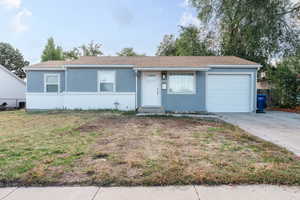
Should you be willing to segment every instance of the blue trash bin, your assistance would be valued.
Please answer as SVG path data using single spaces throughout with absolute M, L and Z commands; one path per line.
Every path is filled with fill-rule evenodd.
M 266 108 L 267 102 L 267 95 L 262 94 L 258 94 L 257 97 L 257 113 L 264 113 L 264 109 Z

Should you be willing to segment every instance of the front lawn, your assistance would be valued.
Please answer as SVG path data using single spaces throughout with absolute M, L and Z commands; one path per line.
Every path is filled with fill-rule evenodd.
M 23 111 L 0 112 L 0 182 L 2 186 L 15 185 L 102 185 L 109 186 L 158 185 L 213 184 L 253 184 L 258 183 L 300 185 L 300 159 L 284 149 L 249 135 L 236 127 L 219 122 L 188 118 L 156 117 L 138 117 L 117 112 L 91 111 L 65 111 L 34 113 L 27 113 Z

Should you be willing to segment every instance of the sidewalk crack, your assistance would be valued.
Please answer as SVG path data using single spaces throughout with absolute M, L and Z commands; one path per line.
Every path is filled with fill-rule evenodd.
M 198 200 L 202 200 L 200 198 L 200 195 L 198 191 L 195 186 L 194 184 L 193 187 L 197 195 L 198 199 Z
M 19 188 L 17 187 L 11 191 L 3 197 L 0 199 L 1 200 L 3 200 L 9 196 L 13 193 Z
M 91 200 L 94 200 L 99 192 L 100 191 L 100 187 L 98 187 L 97 191 L 96 191 Z

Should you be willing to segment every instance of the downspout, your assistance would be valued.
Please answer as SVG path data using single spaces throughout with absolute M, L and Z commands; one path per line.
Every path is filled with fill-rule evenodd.
M 138 107 L 137 102 L 137 97 L 138 93 L 137 95 L 138 91 L 138 72 L 139 71 L 135 70 L 136 80 L 136 85 L 135 98 L 135 108 L 137 111 L 137 105 Z

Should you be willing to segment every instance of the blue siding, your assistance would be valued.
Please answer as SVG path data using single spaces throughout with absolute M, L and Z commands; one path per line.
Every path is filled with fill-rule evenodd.
M 59 73 L 60 75 L 60 88 L 61 92 L 65 91 L 65 72 L 63 71 L 28 71 L 27 74 L 27 92 L 34 93 L 39 93 L 44 92 L 44 74 L 55 74 Z
M 165 109 L 166 111 L 179 112 L 191 112 L 204 111 L 205 109 L 205 73 L 203 72 L 196 72 L 196 93 L 194 94 L 168 94 L 167 90 L 162 90 L 162 105 Z
M 110 69 L 104 68 L 69 68 L 67 71 L 67 91 L 72 92 L 97 92 L 97 74 L 99 70 L 115 70 L 116 72 L 116 92 L 135 92 L 136 83 L 135 72 L 133 69 L 129 68 L 108 68 Z

